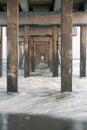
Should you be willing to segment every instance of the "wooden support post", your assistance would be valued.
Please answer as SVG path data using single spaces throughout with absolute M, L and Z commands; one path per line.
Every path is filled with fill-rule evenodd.
M 61 63 L 61 39 L 60 41 L 61 37 L 58 37 L 58 65 L 62 64 Z
M 87 35 L 87 26 L 81 26 L 81 35 L 80 48 L 80 77 L 85 77 L 86 75 L 86 49 Z
M 52 28 L 53 37 L 52 38 L 52 51 L 53 55 L 52 53 L 53 58 L 52 60 L 53 64 L 52 62 L 53 66 L 53 72 L 52 70 L 53 74 L 53 77 L 57 77 L 58 75 L 58 29 L 57 25 L 53 25 Z
M 19 68 L 21 68 L 23 64 L 24 52 L 24 43 L 23 42 L 19 42 Z
M 34 72 L 35 72 L 35 62 L 34 57 L 35 59 L 34 54 L 34 37 L 31 37 L 31 41 L 30 39 L 31 43 L 31 71 Z
M 0 77 L 2 77 L 2 27 L 0 27 Z
M 13 0 L 15 1 L 9 0 L 7 0 L 7 92 L 17 92 L 18 90 L 18 10 L 19 12 L 18 5 L 18 0 Z
M 25 43 L 24 50 L 24 54 L 25 58 L 24 63 L 24 76 L 25 78 L 30 76 L 30 53 L 29 55 L 30 51 L 30 43 L 29 30 L 29 26 L 25 26 L 24 31 L 24 35 L 25 33 L 24 38 Z
M 50 43 L 49 41 L 48 50 L 48 66 L 50 69 Z
M 50 47 L 49 46 L 50 50 L 49 54 L 50 52 L 50 70 L 52 73 L 52 65 L 53 67 L 52 62 L 52 37 L 49 37 L 49 41 Z
M 40 57 L 39 59 L 40 55 L 40 52 L 38 46 L 35 45 L 36 58 L 35 59 L 36 61 L 35 62 L 37 66 L 40 62 Z
M 49 46 L 48 44 L 47 49 L 46 56 L 47 54 L 46 58 L 47 56 L 47 63 L 49 68 L 50 59 L 49 61 Z
M 63 92 L 68 91 L 72 91 L 72 12 L 73 4 L 73 0 L 62 0 L 62 5 L 61 20 L 61 28 L 62 26 L 61 31 L 61 91 Z

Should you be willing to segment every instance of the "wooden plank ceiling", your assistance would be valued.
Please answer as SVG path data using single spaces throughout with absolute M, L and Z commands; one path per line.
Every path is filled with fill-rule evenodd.
M 33 11 L 37 12 L 50 11 L 61 11 L 61 0 L 19 0 L 19 11 L 32 11 L 35 12 Z M 73 12 L 82 11 L 84 11 L 87 7 L 87 0 L 73 0 Z M 0 11 L 6 11 L 7 10 L 6 7 L 6 1 L 8 0 L 0 0 Z

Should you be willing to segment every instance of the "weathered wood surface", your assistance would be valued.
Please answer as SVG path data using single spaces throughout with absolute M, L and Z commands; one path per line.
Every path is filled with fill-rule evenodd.
M 49 42 L 49 38 L 50 37 L 46 36 L 41 37 L 43 36 L 39 37 L 41 36 L 37 37 L 33 37 L 34 39 L 35 44 L 36 42 L 40 43 L 40 42 L 44 43 L 45 42 Z M 24 37 L 20 36 L 19 38 L 19 42 L 20 42 L 24 41 Z
M 15 1 L 9 0 L 7 0 L 7 92 L 17 92 L 18 90 L 18 0 L 13 0 Z
M 62 1 L 62 10 L 61 23 L 62 27 L 61 25 L 61 38 L 62 36 L 61 41 L 61 91 L 63 92 L 68 91 L 72 91 L 72 12 L 73 4 L 73 0 L 67 0 L 69 1 L 63 0 Z
M 25 26 L 25 32 L 24 30 L 25 34 L 24 41 L 25 41 L 24 52 L 25 59 L 24 57 L 25 60 L 24 61 L 24 76 L 25 78 L 30 76 L 30 41 L 29 37 L 30 39 L 29 34 L 29 26 Z
M 44 36 L 40 37 L 41 36 L 37 37 L 34 36 L 34 42 L 49 42 L 49 37 L 48 36 Z
M 36 44 L 35 47 L 35 65 L 39 64 L 40 62 L 40 51 L 38 46 Z
M 35 53 L 34 46 L 34 37 L 32 37 L 30 38 L 31 50 L 31 71 L 34 72 L 35 72 L 35 62 L 34 51 Z
M 41 41 L 37 41 L 35 42 L 34 40 L 34 44 L 37 45 L 48 45 L 50 43 L 47 41 L 43 41 L 45 42 Z
M 41 27 L 43 28 L 38 27 L 34 29 L 35 28 L 31 29 L 33 28 L 30 28 L 30 36 L 39 37 L 47 37 L 52 36 L 52 26 L 50 27 Z M 77 27 L 73 26 L 75 27 L 72 27 L 72 36 L 76 36 L 77 34 Z M 23 27 L 18 28 L 20 29 L 19 34 L 19 36 L 22 36 L 20 37 L 24 36 L 24 31 Z M 58 36 L 61 36 L 61 29 L 58 29 L 58 33 L 59 31 Z
M 19 24 L 20 26 L 25 25 L 54 25 L 52 24 L 60 25 L 61 23 L 61 15 L 56 12 L 39 12 L 41 13 L 35 12 L 31 12 L 33 13 L 29 12 L 29 13 L 24 12 L 22 13 L 18 13 L 20 14 L 19 17 Z M 83 25 L 87 25 L 87 13 L 85 12 L 76 12 L 78 13 L 73 13 L 72 15 L 73 21 L 72 19 L 72 24 L 78 26 Z M 7 24 L 6 13 L 1 12 L 0 15 L 0 25 L 2 26 L 6 26 Z
M 53 71 L 53 77 L 57 77 L 58 75 L 58 27 L 55 25 L 53 25 L 52 29 L 53 33 L 52 42 L 52 54 L 53 52 L 52 56 L 53 56 L 52 60 L 53 64 L 52 62 L 53 67 L 52 71 L 53 69 L 52 73 Z
M 52 37 L 49 37 L 49 52 L 50 64 L 50 70 L 52 73 L 52 65 L 53 67 L 52 62 Z
M 0 27 L 0 77 L 2 77 L 2 27 Z
M 23 64 L 24 54 L 24 43 L 23 42 L 19 42 L 19 68 L 21 68 Z
M 86 75 L 86 52 L 87 38 L 87 26 L 81 26 L 81 33 L 80 38 L 81 36 L 80 41 L 80 77 L 85 77 Z

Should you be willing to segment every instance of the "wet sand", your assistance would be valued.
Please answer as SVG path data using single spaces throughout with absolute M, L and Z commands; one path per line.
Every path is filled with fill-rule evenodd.
M 84 123 L 77 121 L 73 120 L 64 118 L 57 118 L 45 115 L 35 115 L 19 114 L 0 114 L 0 130 L 87 130 L 87 122 L 82 122 Z

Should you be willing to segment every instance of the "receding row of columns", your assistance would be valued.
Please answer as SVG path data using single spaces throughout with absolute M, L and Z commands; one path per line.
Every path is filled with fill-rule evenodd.
M 46 45 L 48 48 L 47 47 L 47 52 L 45 54 L 46 63 L 48 63 L 48 65 L 51 69 L 51 70 L 53 73 L 53 77 L 57 77 L 58 75 L 58 62 L 59 64 L 58 59 L 58 48 L 59 44 L 58 37 L 58 27 L 57 25 L 53 25 L 52 28 L 53 35 L 54 36 L 50 37 L 49 38 L 48 46 L 47 43 L 45 43 L 45 40 L 44 43 L 42 42 L 44 44 L 41 44 L 41 41 L 40 44 L 37 45 L 38 44 L 34 43 L 34 37 L 30 37 L 29 34 L 29 26 L 25 26 L 25 30 L 24 28 L 25 31 L 24 40 L 25 38 L 24 43 L 25 41 L 24 48 L 25 48 L 24 51 L 25 49 L 24 53 L 25 51 L 24 58 L 25 56 L 24 69 L 24 77 L 26 77 L 30 76 L 30 62 L 31 64 L 31 71 L 34 72 L 35 70 L 35 61 L 33 60 L 38 59 L 39 62 L 41 57 L 38 57 L 38 55 L 41 55 L 37 53 L 41 53 L 39 51 L 38 49 L 38 46 L 43 45 L 46 46 L 44 45 L 47 44 Z M 33 53 L 35 53 L 38 54 L 35 59 L 35 54 Z M 36 50 L 35 50 L 35 46 L 36 46 Z M 37 52 L 35 51 L 37 50 L 38 50 Z M 37 63 L 39 63 L 38 61 Z
M 18 6 L 18 0 L 13 1 L 11 0 L 7 0 L 7 91 L 10 92 L 17 92 L 18 90 L 18 11 L 19 13 Z M 72 16 L 73 0 L 62 0 L 61 17 L 61 90 L 62 92 L 67 91 L 72 91 Z M 31 61 L 32 71 L 34 71 L 34 69 L 35 63 L 38 61 L 34 61 L 36 55 L 34 54 L 38 52 L 35 51 L 38 51 L 38 47 L 35 48 L 33 38 L 30 38 L 29 33 L 29 27 L 30 26 L 26 25 L 24 31 L 24 56 L 25 60 L 24 65 L 24 76 L 26 77 L 30 76 L 30 57 L 31 57 Z M 58 42 L 58 26 L 56 25 L 52 25 L 52 30 L 53 34 L 52 39 L 50 36 L 49 44 L 50 42 L 49 48 L 53 48 L 49 50 L 50 53 L 48 57 L 49 57 L 50 65 L 51 63 L 50 69 L 53 73 L 53 77 L 58 76 L 58 47 L 59 49 Z M 87 32 L 85 27 L 83 25 L 81 28 L 81 40 L 80 59 L 80 77 L 85 76 L 86 76 L 86 32 Z M 0 54 L 2 51 L 1 34 L 1 30 L 0 33 Z M 0 75 L 2 75 L 2 70 L 1 72 L 2 66 L 1 62 L 0 65 Z M 0 56 L 0 60 L 2 63 L 2 53 Z M 14 5 L 14 8 L 12 8 L 12 5 Z M 39 58 L 37 55 L 38 60 L 39 62 Z M 31 51 L 31 56 L 30 54 L 30 49 Z M 32 45 L 29 44 L 32 43 Z

